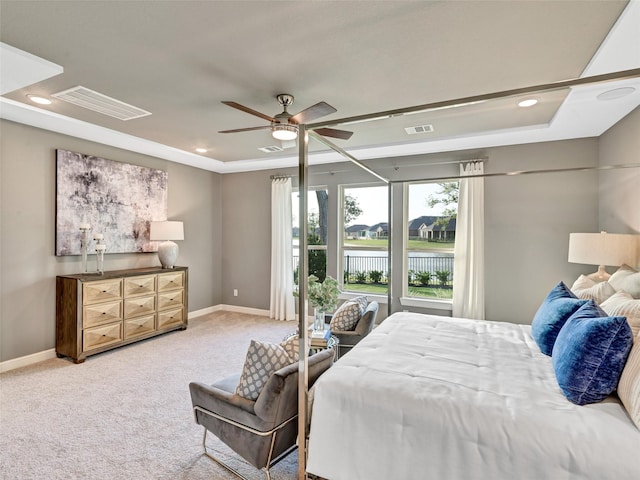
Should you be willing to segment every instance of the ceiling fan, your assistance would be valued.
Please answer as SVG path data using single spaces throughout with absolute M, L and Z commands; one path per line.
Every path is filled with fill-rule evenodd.
M 262 126 L 220 131 L 217 133 L 231 133 L 251 131 L 263 129 L 271 129 L 272 135 L 276 139 L 284 141 L 291 141 L 296 139 L 298 134 L 298 125 L 307 123 L 318 118 L 337 112 L 335 108 L 325 102 L 320 102 L 294 115 L 290 114 L 286 109 L 293 103 L 294 99 L 293 95 L 287 94 L 278 94 L 276 98 L 278 102 L 283 108 L 283 112 L 272 117 L 235 102 L 231 101 L 222 101 L 222 103 L 231 107 L 261 118 L 270 122 L 270 124 Z M 353 134 L 353 132 L 330 128 L 320 128 L 313 130 L 317 133 L 324 136 L 348 140 Z

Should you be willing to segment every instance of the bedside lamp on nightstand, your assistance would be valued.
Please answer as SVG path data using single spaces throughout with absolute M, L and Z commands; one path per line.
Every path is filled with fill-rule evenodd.
M 158 257 L 163 268 L 174 268 L 179 252 L 179 246 L 172 240 L 184 240 L 183 222 L 179 221 L 160 221 L 158 222 L 151 222 L 150 227 L 150 241 L 163 241 L 158 247 Z

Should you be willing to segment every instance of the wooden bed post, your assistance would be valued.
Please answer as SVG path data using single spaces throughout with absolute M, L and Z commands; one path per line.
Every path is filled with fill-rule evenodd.
M 299 350 L 298 379 L 298 480 L 306 480 L 307 441 L 308 431 L 307 424 L 308 410 L 308 356 L 305 355 L 308 335 L 307 322 L 307 309 L 308 263 L 307 240 L 308 220 L 307 216 L 308 164 L 308 143 L 309 139 L 304 125 L 299 125 L 299 221 L 299 248 L 298 281 Z

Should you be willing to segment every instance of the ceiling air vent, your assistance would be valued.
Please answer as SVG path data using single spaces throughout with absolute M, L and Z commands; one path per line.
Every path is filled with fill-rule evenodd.
M 259 150 L 266 153 L 270 153 L 283 151 L 283 148 L 276 146 L 267 146 L 265 147 L 259 147 L 258 150 Z
M 125 103 L 102 94 L 81 86 L 77 86 L 70 89 L 59 92 L 52 95 L 53 97 L 93 111 L 113 117 L 124 121 L 151 115 L 151 113 L 139 108 Z
M 417 134 L 426 133 L 430 133 L 434 131 L 433 126 L 431 125 L 421 125 L 419 126 L 406 127 L 405 129 L 406 133 L 410 135 Z

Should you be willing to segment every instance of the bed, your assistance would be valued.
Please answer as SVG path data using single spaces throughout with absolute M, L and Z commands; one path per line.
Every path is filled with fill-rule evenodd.
M 600 403 L 578 406 L 568 401 L 558 387 L 550 357 L 543 354 L 531 337 L 530 326 L 499 322 L 467 320 L 402 312 L 393 314 L 321 377 L 314 387 L 307 472 L 330 480 L 447 479 L 551 479 L 640 479 L 640 432 L 614 394 Z

